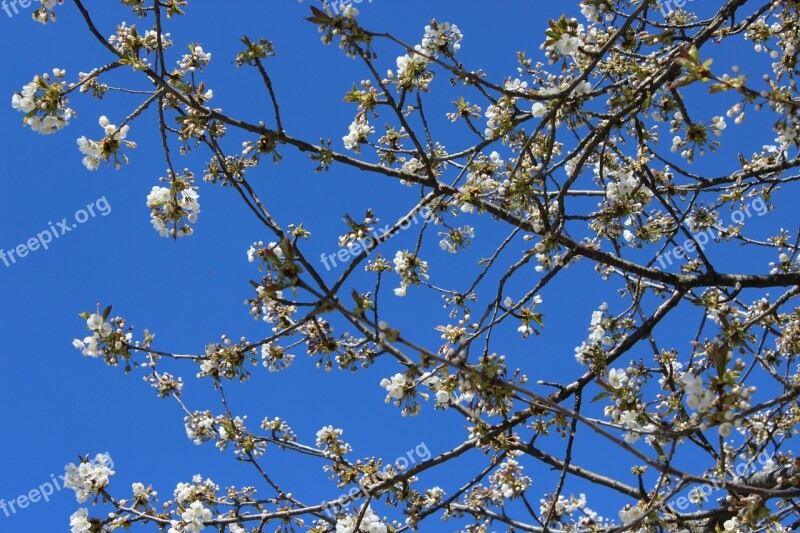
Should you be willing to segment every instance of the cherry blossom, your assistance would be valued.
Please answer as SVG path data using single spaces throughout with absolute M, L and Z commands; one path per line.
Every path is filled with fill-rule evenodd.
M 437 20 L 398 35 L 368 24 L 351 2 L 334 10 L 319 1 L 306 10 L 324 45 L 337 43 L 354 77 L 340 96 L 352 111 L 349 120 L 314 138 L 299 138 L 284 101 L 287 84 L 275 81 L 282 43 L 245 35 L 235 51 L 208 52 L 195 40 L 178 53 L 172 35 L 199 39 L 173 19 L 192 16 L 191 2 L 124 0 L 116 7 L 136 16 L 136 23 L 118 22 L 105 37 L 88 15 L 84 21 L 108 61 L 70 78 L 61 67 L 25 80 L 10 102 L 31 130 L 48 135 L 78 121 L 69 99 L 123 94 L 137 103 L 100 117 L 101 137 L 76 141 L 86 169 L 125 162 L 131 123 L 151 114 L 166 169 L 142 202 L 158 235 L 175 239 L 193 234 L 200 214 L 200 188 L 217 187 L 240 198 L 259 225 L 240 254 L 252 274 L 243 313 L 257 333 L 204 339 L 184 353 L 167 352 L 149 329 L 136 330 L 108 308 L 84 312 L 73 347 L 83 355 L 139 375 L 159 397 L 175 403 L 191 443 L 214 445 L 224 456 L 256 471 L 258 486 L 219 485 L 198 475 L 176 487 L 170 501 L 159 502 L 153 486 L 137 481 L 123 500 L 111 495 L 109 460 L 102 455 L 67 466 L 67 483 L 81 504 L 91 499 L 113 511 L 80 509 L 69 518 L 73 533 L 145 526 L 175 532 L 262 530 L 266 524 L 316 533 L 420 529 L 441 517 L 464 531 L 524 530 L 573 531 L 784 531 L 796 522 L 797 509 L 789 505 L 799 476 L 791 438 L 800 422 L 796 407 L 800 342 L 800 256 L 789 204 L 797 184 L 800 109 L 796 97 L 798 18 L 791 2 L 725 2 L 704 12 L 616 0 L 585 0 L 558 7 L 564 14 L 549 21 L 528 17 L 527 49 L 510 51 L 490 69 L 473 64 L 475 49 L 494 54 L 497 42 L 479 23 L 466 39 L 457 23 Z M 423 415 L 442 425 L 435 453 L 384 457 L 364 438 L 342 439 L 361 416 L 294 431 L 287 420 L 268 412 L 251 425 L 228 389 L 254 379 L 293 379 L 316 370 L 356 373 L 373 383 L 366 400 L 385 401 L 385 418 Z M 384 198 L 344 188 L 364 217 L 331 204 L 333 234 L 291 219 L 293 197 L 275 198 L 259 178 L 265 160 L 279 167 L 290 154 L 310 157 L 319 173 L 354 168 L 398 190 Z M 331 493 L 323 503 L 303 501 L 303 491 L 271 475 L 274 463 L 295 456 L 319 462 Z M 229 65 L 251 71 L 264 95 L 254 109 L 215 107 L 231 97 L 211 82 Z M 219 406 L 194 405 L 189 379 L 219 395 Z M 43 0 L 33 18 L 54 23 L 58 1 Z M 616 451 L 600 466 L 585 454 L 598 442 Z M 314 96 L 315 84 L 293 84 L 292 89 Z M 719 483 L 713 498 L 703 492 L 709 479 Z M 393 445 L 411 434 L 390 430 Z M 681 498 L 702 510 L 677 509 Z M 452 475 L 435 476 L 463 459 Z M 325 270 L 312 255 L 322 252 Z
M 109 482 L 109 478 L 116 473 L 107 466 L 110 460 L 108 456 L 104 454 L 97 454 L 91 461 L 87 458 L 82 460 L 78 466 L 73 463 L 68 464 L 65 469 L 64 486 L 74 490 L 78 503 L 85 503 L 92 495 L 96 495 L 107 486 Z

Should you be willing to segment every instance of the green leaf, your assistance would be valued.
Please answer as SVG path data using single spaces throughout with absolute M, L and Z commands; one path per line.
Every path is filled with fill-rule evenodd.
M 591 403 L 594 403 L 602 399 L 606 398 L 610 396 L 610 393 L 607 391 L 603 391 L 592 398 Z
M 364 300 L 358 292 L 353 288 L 352 296 L 356 304 L 356 309 L 355 307 L 354 313 L 356 316 L 363 317 L 365 310 L 364 304 Z

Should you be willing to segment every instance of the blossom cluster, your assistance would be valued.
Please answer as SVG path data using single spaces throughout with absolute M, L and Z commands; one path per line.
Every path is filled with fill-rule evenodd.
M 54 9 L 56 3 L 62 4 L 64 0 L 40 0 L 40 7 L 35 10 L 32 16 L 34 20 L 43 24 L 46 24 L 50 21 L 56 21 L 56 15 Z
M 532 485 L 532 478 L 523 474 L 523 467 L 515 458 L 510 457 L 499 466 L 497 470 L 490 478 L 494 503 L 501 506 L 505 500 L 512 500 L 518 497 L 526 491 Z
M 69 102 L 66 82 L 62 81 L 66 74 L 64 70 L 56 68 L 52 70 L 52 76 L 46 73 L 41 76 L 37 75 L 31 82 L 25 85 L 20 93 L 15 93 L 12 97 L 11 105 L 14 109 L 25 114 L 23 125 L 29 126 L 33 131 L 45 135 L 55 133 L 69 125 L 69 120 L 76 116 L 74 111 L 67 106 Z
M 109 482 L 109 478 L 116 473 L 108 466 L 111 458 L 105 454 L 98 454 L 92 459 L 82 458 L 80 464 L 69 463 L 65 468 L 64 486 L 74 490 L 78 503 L 85 502 L 94 495 L 99 495 L 101 491 L 105 489 Z
M 362 531 L 368 533 L 387 533 L 388 530 L 386 524 L 382 522 L 379 516 L 369 507 L 362 513 L 359 512 L 355 514 L 346 516 L 336 521 L 336 533 L 355 533 L 357 524 L 360 517 L 360 524 L 357 531 Z
M 221 419 L 213 416 L 210 411 L 201 412 L 195 411 L 184 418 L 186 434 L 196 445 L 200 445 L 217 437 L 218 433 L 216 427 L 221 421 Z
M 609 180 L 606 186 L 606 201 L 612 206 L 627 205 L 631 211 L 640 209 L 642 204 L 646 205 L 653 196 L 652 191 L 641 183 L 639 179 L 629 170 L 621 170 L 619 171 L 607 171 L 605 177 Z
M 343 455 L 342 449 L 350 450 L 350 446 L 343 442 L 340 438 L 344 431 L 330 425 L 322 428 L 316 433 L 316 446 L 321 449 L 336 450 L 337 455 Z
M 200 370 L 197 374 L 197 378 L 210 377 L 216 380 L 237 378 L 241 381 L 245 381 L 251 376 L 246 368 L 246 364 L 257 365 L 256 356 L 258 350 L 254 347 L 247 348 L 247 342 L 245 338 L 241 338 L 238 344 L 225 335 L 221 335 L 221 342 L 209 343 L 205 349 L 205 355 L 200 361 Z
M 580 346 L 575 349 L 575 358 L 581 364 L 587 365 L 591 359 L 597 355 L 598 350 L 602 351 L 604 348 L 608 348 L 614 344 L 612 337 L 607 334 L 606 327 L 608 323 L 606 315 L 608 311 L 608 305 L 603 303 L 600 308 L 592 313 L 590 324 L 590 334 L 588 340 L 583 342 Z
M 409 286 L 418 286 L 429 278 L 427 261 L 421 260 L 415 255 L 406 250 L 401 251 L 397 251 L 393 260 L 395 272 L 400 276 L 400 286 L 394 290 L 395 295 L 400 296 L 405 296 Z
M 132 342 L 132 332 L 127 329 L 124 319 L 117 317 L 109 319 L 110 307 L 102 313 L 84 313 L 80 315 L 86 319 L 86 327 L 92 334 L 81 339 L 73 339 L 73 346 L 85 356 L 96 358 L 102 356 L 108 365 L 115 366 L 120 358 L 126 360 L 130 358 L 130 349 Z
M 101 116 L 99 120 L 99 125 L 104 129 L 105 137 L 98 141 L 88 139 L 84 136 L 80 137 L 77 142 L 80 151 L 85 156 L 82 161 L 83 165 L 89 170 L 97 170 L 103 161 L 109 162 L 112 156 L 114 157 L 114 166 L 117 170 L 122 166 L 119 157 L 121 155 L 123 162 L 127 163 L 127 156 L 118 153 L 122 145 L 132 149 L 136 147 L 136 143 L 126 140 L 127 134 L 130 127 L 126 124 L 119 128 L 115 125 L 110 123 L 109 119 L 105 116 Z
M 197 533 L 205 529 L 205 524 L 212 519 L 212 514 L 210 510 L 204 507 L 201 502 L 195 501 L 183 510 L 180 516 L 180 520 L 170 520 L 171 526 L 167 533 Z
M 433 55 L 440 54 L 449 55 L 459 50 L 463 39 L 463 35 L 456 24 L 452 24 L 449 22 L 439 22 L 432 20 L 424 29 L 424 35 L 420 45 L 424 50 Z
M 587 499 L 586 494 L 582 493 L 577 496 L 572 495 L 566 498 L 563 494 L 559 494 L 557 500 L 553 501 L 555 495 L 547 495 L 550 497 L 541 499 L 539 511 L 541 516 L 547 516 L 552 512 L 552 520 L 557 523 L 565 523 L 580 528 L 584 528 L 603 523 L 604 519 L 601 515 L 587 506 Z M 576 513 L 578 514 L 577 519 L 570 516 Z
M 428 92 L 430 84 L 434 77 L 434 73 L 429 68 L 432 59 L 440 55 L 452 57 L 460 48 L 463 37 L 457 25 L 446 22 L 439 22 L 433 20 L 425 28 L 425 32 L 420 44 L 415 45 L 412 52 L 397 57 L 396 62 L 397 72 L 388 71 L 387 78 L 393 81 L 399 90 L 419 89 Z
M 201 70 L 209 64 L 211 60 L 211 53 L 205 52 L 199 44 L 189 45 L 190 54 L 185 54 L 178 63 L 178 64 L 181 69 L 193 72 L 197 70 Z
M 406 373 L 398 373 L 389 378 L 383 378 L 379 385 L 386 390 L 386 403 L 392 402 L 399 407 L 405 398 L 409 397 L 414 397 L 416 394 L 413 381 L 408 379 Z
M 146 204 L 151 210 L 151 220 L 153 227 L 160 236 L 176 238 L 192 235 L 194 230 L 191 225 L 197 222 L 200 207 L 198 199 L 197 187 L 191 186 L 193 175 L 187 170 L 180 176 L 173 176 L 170 188 L 154 186 L 148 195 Z
M 142 31 L 134 24 L 129 25 L 124 21 L 116 27 L 116 33 L 107 39 L 108 44 L 113 47 L 116 51 L 130 62 L 132 66 L 140 68 L 147 67 L 150 63 L 147 56 L 155 51 L 159 49 L 159 42 L 164 49 L 169 48 L 173 43 L 168 32 L 160 35 L 153 29 Z
M 373 127 L 369 124 L 363 115 L 359 115 L 349 126 L 349 133 L 343 137 L 343 142 L 346 149 L 352 150 L 357 153 L 360 153 L 360 145 L 366 143 L 369 135 L 375 131 Z

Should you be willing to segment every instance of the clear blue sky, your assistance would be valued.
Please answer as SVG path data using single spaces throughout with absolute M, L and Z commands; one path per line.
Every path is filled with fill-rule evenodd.
M 76 96 L 71 103 L 79 116 L 60 134 L 44 137 L 21 127 L 21 115 L 8 106 L 11 96 L 37 74 L 64 67 L 69 79 L 110 59 L 89 33 L 69 0 L 58 9 L 59 22 L 43 27 L 31 20 L 32 7 L 11 18 L 0 10 L 0 41 L 2 45 L 0 95 L 8 103 L 0 108 L 4 208 L 0 212 L 0 248 L 11 249 L 98 199 L 105 198 L 111 213 L 92 218 L 51 244 L 6 267 L 0 262 L 0 281 L 4 363 L 0 381 L 4 427 L 0 448 L 0 498 L 10 501 L 44 483 L 80 454 L 109 451 L 117 469 L 110 490 L 126 497 L 134 480 L 153 484 L 162 499 L 169 499 L 176 484 L 199 472 L 222 486 L 258 483 L 253 471 L 210 445 L 197 447 L 186 438 L 182 417 L 174 402 L 159 400 L 138 372 L 131 377 L 77 353 L 70 341 L 85 334 L 78 312 L 109 304 L 140 331 L 146 327 L 157 334 L 156 348 L 194 354 L 223 334 L 256 340 L 268 335 L 268 328 L 250 319 L 242 301 L 252 294 L 247 281 L 258 276 L 244 254 L 253 241 L 270 238 L 231 190 L 201 183 L 201 213 L 194 237 L 174 242 L 159 238 L 151 228 L 144 197 L 165 171 L 153 113 L 135 121 L 128 136 L 140 145 L 120 172 L 105 166 L 96 172 L 85 171 L 74 139 L 81 135 L 98 138 L 97 118 L 104 113 L 116 124 L 141 102 L 137 97 L 113 95 L 101 102 Z M 331 138 L 338 151 L 355 109 L 341 99 L 352 83 L 369 76 L 360 63 L 346 58 L 336 47 L 322 47 L 316 27 L 305 21 L 309 3 L 244 0 L 233 2 L 190 2 L 189 17 L 174 19 L 169 29 L 177 51 L 198 40 L 214 57 L 205 79 L 215 93 L 214 105 L 235 117 L 272 119 L 254 72 L 232 66 L 241 34 L 273 40 L 279 56 L 269 63 L 289 134 L 316 142 L 322 137 Z M 299 349 L 293 367 L 280 374 L 259 375 L 245 386 L 228 386 L 235 412 L 248 415 L 253 426 L 265 415 L 287 419 L 303 442 L 312 443 L 317 430 L 327 424 L 342 427 L 357 456 L 379 455 L 390 461 L 423 442 L 435 454 L 464 439 L 464 421 L 456 413 L 433 413 L 429 403 L 419 419 L 400 418 L 398 410 L 384 403 L 379 380 L 400 370 L 384 361 L 363 373 L 324 373 Z M 460 58 L 471 68 L 483 68 L 495 81 L 515 72 L 515 51 L 524 49 L 536 57 L 547 20 L 568 8 L 579 17 L 571 2 L 502 1 L 503 18 L 486 4 L 450 0 L 362 1 L 359 20 L 371 29 L 391 31 L 408 42 L 417 42 L 430 18 L 458 23 L 465 37 Z M 318 175 L 305 157 L 284 148 L 285 164 L 262 166 L 250 179 L 282 224 L 303 222 L 314 234 L 307 256 L 335 251 L 341 216 L 347 212 L 358 218 L 367 207 L 379 207 L 386 223 L 413 206 L 413 196 L 378 178 L 338 167 Z M 508 345 L 532 379 L 579 374 L 571 350 L 583 340 L 591 310 L 613 297 L 613 286 L 595 290 L 597 279 L 585 264 L 574 271 L 571 284 L 545 294 L 546 329 L 543 337 L 521 345 L 509 339 Z M 313 459 L 291 460 L 272 449 L 264 459 L 271 473 L 309 503 L 339 494 Z M 7 518 L 0 511 L 0 532 L 67 531 L 68 517 L 77 507 L 72 491 L 64 490 Z M 393 304 L 395 324 L 435 348 L 438 335 L 430 326 L 446 321 L 437 298 L 424 305 L 410 298 Z M 184 376 L 186 400 L 192 408 L 219 410 L 217 398 L 207 382 L 193 380 L 194 368 L 184 365 L 174 372 Z M 103 34 L 110 35 L 116 22 L 137 20 L 116 2 L 87 1 Z M 438 483 L 447 489 L 459 485 L 477 455 L 449 468 Z M 553 473 L 529 463 L 535 495 L 552 489 Z M 589 466 L 608 445 L 598 440 L 593 446 L 576 452 Z M 379 48 L 383 68 L 393 68 L 397 48 Z M 503 236 L 507 230 L 476 219 L 468 222 Z M 426 523 L 423 531 L 453 531 L 454 524 Z M 388 252 L 411 245 L 410 234 L 392 242 Z M 464 277 L 456 262 L 431 262 Z M 462 145 L 469 140 L 450 134 L 447 147 Z M 476 262 L 483 250 L 474 250 L 458 260 Z M 433 91 L 446 88 L 445 76 L 438 76 Z M 591 493 L 590 487 L 574 486 L 573 491 Z M 749 144 L 739 129 L 736 143 Z M 235 150 L 238 136 L 227 145 Z M 196 158 L 193 171 L 202 173 Z

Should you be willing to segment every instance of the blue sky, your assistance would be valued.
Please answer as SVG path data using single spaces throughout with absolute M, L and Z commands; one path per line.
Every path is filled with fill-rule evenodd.
M 248 281 L 258 276 L 244 254 L 253 241 L 271 239 L 232 190 L 201 183 L 202 210 L 194 237 L 175 242 L 157 237 L 150 224 L 144 198 L 165 170 L 153 112 L 134 122 L 128 137 L 140 145 L 128 154 L 132 162 L 117 172 L 106 166 L 95 172 L 85 171 L 74 140 L 81 135 L 97 138 L 97 118 L 104 113 L 117 124 L 141 101 L 134 97 L 112 94 L 100 102 L 77 96 L 71 102 L 79 116 L 60 134 L 44 137 L 21 127 L 21 116 L 8 105 L 0 106 L 4 208 L 0 212 L 0 248 L 9 250 L 91 204 L 110 207 L 53 242 L 48 250 L 37 250 L 7 267 L 0 262 L 2 330 L 6 340 L 0 386 L 5 426 L 0 444 L 0 498 L 10 501 L 46 482 L 79 454 L 109 452 L 116 466 L 111 491 L 125 497 L 133 480 L 151 484 L 168 500 L 176 483 L 200 473 L 222 486 L 258 483 L 253 471 L 211 445 L 197 447 L 186 438 L 180 411 L 172 401 L 159 400 L 137 372 L 131 376 L 80 355 L 71 345 L 72 338 L 83 336 L 83 324 L 77 313 L 109 304 L 139 330 L 146 328 L 157 334 L 156 348 L 194 354 L 223 334 L 257 340 L 269 334 L 266 325 L 251 320 L 242 301 L 252 294 Z M 169 29 L 177 51 L 197 41 L 214 56 L 205 83 L 215 91 L 214 104 L 232 116 L 271 120 L 255 71 L 233 67 L 241 34 L 273 40 L 279 56 L 268 62 L 289 134 L 314 142 L 330 137 L 338 151 L 355 109 L 341 100 L 353 83 L 368 76 L 360 63 L 346 58 L 336 47 L 322 47 L 316 28 L 307 22 L 308 3 L 244 0 L 226 3 L 190 2 L 189 17 L 174 19 Z M 464 438 L 464 420 L 452 412 L 409 419 L 384 402 L 379 380 L 400 370 L 385 361 L 357 374 L 323 373 L 298 349 L 296 362 L 287 372 L 258 376 L 243 386 L 227 387 L 235 412 L 248 415 L 252 425 L 265 416 L 285 418 L 304 442 L 313 443 L 314 433 L 326 424 L 342 427 L 357 456 L 379 455 L 390 461 L 423 443 L 434 455 Z M 465 36 L 460 59 L 497 81 L 515 71 L 517 49 L 536 56 L 548 17 L 558 17 L 569 3 L 508 0 L 501 4 L 510 17 L 490 13 L 488 4 L 468 9 L 463 1 L 377 0 L 361 3 L 359 21 L 373 29 L 390 31 L 408 42 L 417 42 L 430 18 L 457 22 Z M 360 218 L 366 208 L 379 206 L 387 223 L 413 206 L 414 194 L 382 179 L 340 167 L 316 175 L 312 161 L 285 148 L 283 165 L 265 164 L 250 178 L 275 217 L 284 224 L 303 222 L 313 233 L 307 256 L 334 252 L 344 212 Z M 58 9 L 59 22 L 44 27 L 31 20 L 32 7 L 11 18 L 0 12 L 1 67 L 0 92 L 7 100 L 36 74 L 64 67 L 69 79 L 109 60 L 68 1 Z M 571 349 L 583 340 L 591 311 L 613 296 L 613 287 L 600 287 L 588 264 L 576 267 L 569 284 L 544 293 L 546 325 L 543 337 L 525 344 L 507 343 L 522 359 L 517 365 L 537 379 L 563 377 L 565 369 L 578 373 Z M 270 472 L 310 503 L 340 494 L 313 460 L 295 460 L 270 449 L 264 460 Z M 0 511 L 0 532 L 67 530 L 68 517 L 78 506 L 71 491 L 64 491 L 6 517 Z M 437 296 L 391 303 L 395 325 L 432 347 L 438 346 L 438 334 L 430 327 L 446 320 Z M 218 410 L 218 400 L 209 383 L 191 378 L 196 369 L 178 365 L 174 373 L 184 376 L 186 401 L 194 408 Z M 86 1 L 103 33 L 109 35 L 118 21 L 137 19 L 117 3 Z M 431 259 L 431 266 L 465 278 L 458 261 L 476 263 L 484 249 L 453 258 Z M 461 469 L 480 463 L 470 455 L 446 469 L 440 484 L 454 486 L 464 481 Z M 540 466 L 530 466 L 536 494 L 552 489 L 553 474 Z M 599 438 L 576 454 L 589 462 L 614 449 Z M 739 131 L 728 154 L 761 148 Z M 398 49 L 384 47 L 379 52 L 383 68 L 393 68 Z M 476 217 L 470 224 L 500 236 L 508 230 Z M 431 98 L 444 108 L 453 93 L 435 94 L 447 81 L 439 76 Z M 414 245 L 410 231 L 392 240 L 390 251 Z M 448 147 L 463 146 L 472 139 L 444 132 Z M 185 163 L 200 175 L 206 153 Z M 453 525 L 433 522 L 424 531 L 452 531 Z M 736 51 L 724 51 L 719 63 L 730 64 Z M 763 271 L 765 260 L 740 259 Z M 235 150 L 240 135 L 225 141 Z M 512 288 L 522 293 L 525 283 Z

